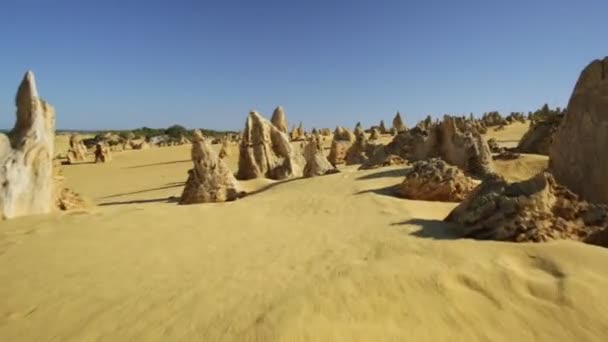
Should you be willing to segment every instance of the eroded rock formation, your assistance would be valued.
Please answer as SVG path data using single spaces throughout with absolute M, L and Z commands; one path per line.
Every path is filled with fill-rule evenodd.
M 521 139 L 516 148 L 518 152 L 548 155 L 553 140 L 553 136 L 557 130 L 563 118 L 563 115 L 555 115 L 547 116 L 543 121 L 532 121 L 528 130 Z
M 280 131 L 287 134 L 288 132 L 288 123 L 286 117 L 286 115 L 282 106 L 278 106 L 274 111 L 271 118 L 271 123 Z
M 393 120 L 393 124 L 392 126 L 396 133 L 401 133 L 406 131 L 408 129 L 407 128 L 404 123 L 399 112 L 397 112 Z
M 193 141 L 191 153 L 193 164 L 193 168 L 188 171 L 188 178 L 179 202 L 181 204 L 188 204 L 214 202 L 221 202 L 232 201 L 244 196 L 245 192 L 241 190 L 240 185 L 230 170 L 205 139 L 199 130 L 195 130 L 193 134 Z
M 471 178 L 467 176 L 459 169 L 438 158 L 433 158 L 428 160 L 418 161 L 412 164 L 412 169 L 398 189 L 398 192 L 401 197 L 417 200 L 434 201 L 459 202 L 465 199 L 469 195 L 476 185 Z
M 569 239 L 593 242 L 592 240 L 608 227 L 608 210 L 606 206 L 589 204 L 568 189 L 558 184 L 550 173 L 541 173 L 531 179 L 515 183 L 509 183 L 498 175 L 489 177 L 464 201 L 451 212 L 445 220 L 460 224 L 460 236 L 469 238 L 523 242 L 538 242 L 559 239 Z
M 569 101 L 567 111 L 557 131 L 553 137 L 553 142 L 549 150 L 551 168 L 556 180 L 589 201 L 608 204 L 608 56 L 601 60 L 596 60 L 592 62 L 582 71 Z
M 95 149 L 94 153 L 95 157 L 95 163 L 99 162 L 103 163 L 107 162 L 111 160 L 111 157 L 110 150 L 106 144 L 100 142 L 95 145 Z
M 86 147 L 78 135 L 79 134 L 73 134 L 70 136 L 69 145 L 70 147 L 67 152 L 67 160 L 69 164 L 86 161 L 86 155 L 87 151 Z
M 321 143 L 321 139 L 320 135 L 312 135 L 312 136 L 304 149 L 304 156 L 306 160 L 306 164 L 304 168 L 303 175 L 305 177 L 312 177 L 324 175 L 339 172 L 328 160 L 324 153 Z
M 328 159 L 332 165 L 336 166 L 345 162 L 346 154 L 349 149 L 356 139 L 353 133 L 347 129 L 339 126 L 334 130 L 333 138 Z
M 252 111 L 248 116 L 239 149 L 239 167 L 237 175 L 237 179 L 250 179 L 262 177 L 278 180 L 293 177 L 298 177 L 302 175 L 304 160 L 303 156 L 296 151 L 292 146 L 287 135 L 279 130 L 267 120 L 262 117 L 256 112 Z

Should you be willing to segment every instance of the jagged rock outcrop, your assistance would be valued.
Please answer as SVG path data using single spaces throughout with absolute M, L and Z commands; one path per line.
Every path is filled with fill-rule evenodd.
M 406 132 L 407 128 L 404 123 L 399 112 L 397 112 L 393 120 L 393 129 L 398 133 Z
M 461 170 L 454 166 L 448 164 L 443 160 L 436 158 L 426 160 L 418 161 L 412 164 L 412 170 L 407 174 L 403 183 L 399 185 L 398 192 L 401 197 L 417 200 L 453 202 L 459 202 L 465 199 L 472 191 L 476 186 L 472 179 L 464 174 Z
M 399 165 L 404 165 L 408 163 L 405 160 L 399 156 L 391 154 L 386 154 L 384 149 L 377 148 L 367 162 L 363 163 L 359 168 L 359 170 L 363 170 L 374 169 L 378 168 Z
M 193 134 L 193 141 L 191 153 L 193 168 L 188 171 L 188 178 L 178 204 L 188 204 L 214 202 L 221 202 L 232 201 L 244 196 L 245 192 L 241 190 L 240 185 L 230 170 L 222 160 L 215 152 L 199 130 L 195 130 Z
M 559 126 L 563 118 L 563 115 L 556 115 L 547 116 L 543 121 L 532 121 L 528 130 L 520 140 L 516 149 L 518 152 L 548 155 L 549 153 L 550 147 L 553 141 L 553 137 Z
M 453 210 L 445 220 L 459 224 L 461 237 L 490 240 L 525 242 L 539 242 L 557 239 L 569 239 L 593 242 L 591 240 L 608 227 L 608 210 L 606 206 L 589 204 L 565 187 L 558 184 L 550 173 L 541 173 L 528 180 L 515 183 L 509 183 L 498 175 L 489 177 L 464 201 Z
M 242 180 L 264 177 L 277 180 L 293 177 L 298 177 L 302 176 L 304 161 L 303 156 L 296 151 L 292 146 L 287 135 L 279 130 L 267 120 L 262 117 L 256 112 L 252 111 L 248 116 L 239 149 L 239 166 L 237 178 Z
M 110 148 L 109 150 L 108 146 L 103 143 L 100 142 L 95 145 L 95 149 L 94 153 L 95 157 L 95 163 L 101 162 L 104 163 L 110 161 L 111 159 Z
M 280 131 L 287 134 L 288 132 L 288 123 L 287 121 L 285 112 L 282 106 L 278 106 L 274 111 L 271 118 L 271 123 Z
M 487 143 L 483 137 L 477 130 L 469 128 L 466 124 L 460 123 L 461 119 L 452 117 L 446 115 L 442 122 L 430 124 L 428 130 L 418 126 L 399 134 L 386 146 L 386 153 L 398 155 L 409 161 L 415 161 L 438 157 L 472 175 L 479 177 L 483 177 L 492 171 L 492 159 L 490 150 Z M 461 130 L 458 126 L 463 127 L 465 131 Z
M 345 162 L 346 155 L 348 150 L 356 139 L 353 133 L 349 130 L 338 125 L 334 131 L 333 138 L 328 159 L 332 165 L 336 166 Z
M 550 159 L 550 167 L 557 181 L 565 185 L 588 201 L 600 203 L 608 203 L 608 60 L 608 56 L 601 60 L 596 60 L 590 63 L 582 72 L 570 98 L 565 116 L 553 138 L 549 153 Z
M 15 126 L 8 135 L 0 134 L 0 201 L 0 219 L 6 219 L 27 215 L 48 213 L 55 209 L 67 210 L 79 206 L 71 197 L 78 197 L 72 192 L 63 188 L 58 167 L 54 165 L 52 157 L 54 152 L 55 122 L 54 108 L 39 97 L 33 73 L 28 71 L 25 75 L 16 95 L 17 117 Z
M 87 151 L 86 147 L 80 138 L 77 134 L 71 134 L 69 142 L 69 148 L 67 152 L 67 161 L 69 165 L 74 163 L 86 161 L 86 155 Z
M 481 121 L 486 127 L 499 126 L 504 126 L 508 124 L 509 123 L 506 119 L 501 116 L 499 112 L 494 111 L 492 112 L 484 113 L 482 116 Z
M 313 135 L 308 142 L 304 149 L 304 156 L 306 160 L 306 164 L 304 168 L 303 175 L 305 177 L 314 177 L 339 172 L 328 160 L 324 153 L 321 143 L 321 135 Z

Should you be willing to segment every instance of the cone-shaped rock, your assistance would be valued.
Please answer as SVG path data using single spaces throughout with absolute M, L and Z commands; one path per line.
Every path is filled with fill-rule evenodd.
M 332 165 L 336 166 L 345 162 L 347 152 L 356 139 L 354 134 L 349 130 L 338 125 L 334 131 L 333 138 L 328 159 Z
M 383 120 L 381 120 L 379 126 L 379 130 L 381 134 L 386 134 L 387 132 L 387 130 L 385 124 Z
M 303 156 L 295 151 L 291 144 L 287 135 L 279 130 L 267 120 L 262 117 L 256 112 L 252 111 L 248 116 L 239 149 L 239 167 L 237 175 L 237 179 L 251 179 L 263 177 L 278 180 L 293 177 L 301 177 L 304 161 Z
M 282 106 L 278 106 L 274 111 L 272 116 L 271 119 L 271 123 L 280 131 L 284 133 L 288 133 L 288 123 L 286 117 L 286 115 Z
M 191 155 L 194 167 L 188 173 L 189 175 L 186 184 L 179 202 L 181 204 L 188 204 L 212 202 L 219 202 L 232 201 L 237 199 L 245 194 L 241 189 L 237 181 L 231 171 L 222 160 L 218 156 L 205 139 L 199 130 L 195 130 L 193 136 L 193 141 Z
M 549 153 L 550 157 L 550 166 L 556 180 L 587 200 L 593 202 L 608 203 L 608 56 L 601 60 L 596 60 L 589 64 L 582 72 L 571 96 L 566 114 L 553 138 Z
M 397 112 L 396 115 L 393 120 L 393 127 L 396 132 L 399 133 L 403 132 L 407 130 L 407 128 L 404 123 L 399 112 Z
M 51 211 L 54 206 L 53 193 L 53 168 L 52 159 L 54 147 L 55 119 L 54 108 L 39 98 L 33 73 L 27 72 L 20 86 L 16 97 L 17 113 L 17 118 L 15 126 L 9 134 L 10 138 L 0 133 L 0 199 L 0 218 L 10 218 L 25 215 L 47 213 Z
M 304 156 L 306 160 L 306 164 L 304 168 L 303 177 L 313 177 L 339 172 L 328 160 L 324 153 L 321 143 L 321 135 L 313 135 L 304 149 Z

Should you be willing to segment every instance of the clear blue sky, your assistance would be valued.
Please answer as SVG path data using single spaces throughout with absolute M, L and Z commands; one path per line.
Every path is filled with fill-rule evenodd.
M 405 1 L 154 1 L 121 1 L 1 0 L 0 5 L 0 127 L 12 127 L 14 120 L 14 97 L 17 86 L 25 70 L 31 69 L 36 73 L 40 94 L 56 107 L 58 128 L 99 129 L 133 128 L 142 126 L 163 127 L 176 123 L 191 127 L 222 129 L 241 129 L 248 111 L 255 108 L 268 118 L 276 105 L 284 105 L 290 124 L 302 120 L 307 127 L 333 127 L 337 124 L 352 126 L 359 120 L 367 126 L 384 119 L 389 122 L 398 109 L 410 124 L 430 114 L 481 112 L 495 110 L 503 112 L 533 110 L 546 102 L 553 106 L 565 106 L 582 67 L 593 59 L 608 55 L 608 1 L 522 1 Z

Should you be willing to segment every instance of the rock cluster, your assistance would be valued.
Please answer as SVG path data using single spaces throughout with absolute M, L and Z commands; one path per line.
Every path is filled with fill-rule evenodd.
M 193 141 L 191 153 L 193 168 L 188 171 L 188 177 L 183 192 L 179 201 L 180 204 L 186 204 L 233 201 L 245 195 L 231 171 L 217 154 L 213 150 L 210 145 L 205 139 L 199 130 L 195 130 L 193 134 Z
M 599 233 L 605 230 L 608 225 L 608 210 L 607 206 L 588 204 L 568 189 L 558 184 L 550 173 L 541 173 L 531 179 L 515 183 L 509 183 L 498 175 L 489 177 L 464 201 L 451 212 L 445 220 L 460 224 L 462 237 L 505 241 L 528 242 L 538 242 L 559 239 L 570 239 L 588 241 L 596 239 Z
M 600 203 L 608 203 L 608 157 L 607 153 L 608 147 L 608 56 L 601 60 L 596 60 L 592 62 L 582 71 L 571 96 L 565 116 L 553 138 L 553 142 L 549 150 L 550 161 L 549 163 L 556 180 L 589 201 Z
M 509 123 L 506 119 L 501 116 L 499 112 L 493 111 L 495 112 L 489 112 L 482 115 L 481 121 L 486 127 L 499 126 L 504 126 L 508 124 Z
M 432 158 L 432 159 L 414 162 L 411 171 L 407 175 L 403 183 L 399 185 L 398 192 L 401 197 L 417 200 L 455 202 L 459 202 L 465 199 L 476 186 L 473 180 L 456 167 L 450 165 L 438 158 Z
M 333 138 L 328 159 L 332 165 L 336 166 L 345 162 L 347 152 L 356 139 L 354 134 L 349 130 L 340 126 L 339 126 L 334 130 Z
M 303 128 L 302 122 L 301 121 L 298 127 L 294 125 L 290 134 L 290 137 L 291 141 L 302 141 L 306 139 L 306 135 Z
M 248 115 L 239 148 L 239 158 L 237 178 L 242 180 L 264 177 L 277 180 L 293 177 L 297 177 L 302 176 L 304 160 L 302 155 L 297 153 L 292 146 L 287 135 L 279 130 L 271 123 L 262 117 L 257 112 L 253 111 Z
M 369 140 L 374 141 L 374 140 L 378 140 L 380 137 L 380 133 L 379 129 L 375 128 L 372 128 L 370 133 Z
M 312 135 L 304 149 L 304 157 L 306 160 L 306 164 L 304 168 L 303 175 L 305 177 L 314 177 L 339 172 L 328 160 L 324 153 L 321 143 L 321 135 Z
M 518 152 L 548 155 L 550 147 L 553 141 L 553 137 L 559 126 L 564 116 L 556 114 L 547 117 L 541 121 L 532 121 L 528 130 L 521 139 L 516 148 Z
M 287 121 L 285 112 L 282 106 L 278 106 L 274 111 L 271 118 L 271 123 L 280 131 L 287 134 L 288 132 L 288 123 Z
M 492 171 L 492 162 L 491 153 L 487 143 L 480 133 L 466 124 L 464 119 L 446 116 L 443 121 L 429 125 L 428 130 L 417 126 L 405 132 L 398 134 L 386 148 L 386 154 L 396 154 L 409 161 L 415 161 L 438 157 L 472 175 L 483 177 Z

